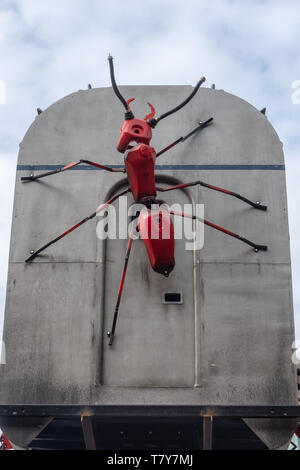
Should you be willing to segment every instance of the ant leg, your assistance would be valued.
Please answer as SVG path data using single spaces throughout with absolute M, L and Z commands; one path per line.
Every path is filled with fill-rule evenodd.
M 98 208 L 93 214 L 86 218 L 81 221 L 63 233 L 53 240 L 48 243 L 44 246 L 35 252 L 24 262 L 29 263 L 30 263 L 41 253 L 49 247 L 65 237 L 90 220 L 94 218 L 100 213 L 109 205 L 113 203 L 115 201 L 120 197 L 130 192 L 132 190 L 128 189 L 124 191 L 115 196 L 105 203 Z
M 33 175 L 28 177 L 22 177 L 21 180 L 23 182 L 28 182 L 35 181 L 48 176 L 64 172 L 78 166 L 83 163 L 93 166 L 106 171 L 113 172 L 119 172 L 124 173 L 127 171 L 124 169 L 117 169 L 113 168 L 103 165 L 87 160 L 79 160 L 81 161 L 74 162 L 56 170 L 55 170 L 34 176 Z
M 157 154 L 156 158 L 160 157 L 162 155 L 172 148 L 179 144 L 180 143 L 185 141 L 197 132 L 203 129 L 209 125 L 213 120 L 213 118 L 211 118 L 205 122 L 199 122 L 199 126 L 192 131 L 187 135 L 185 137 L 181 137 L 171 144 Z
M 133 236 L 135 228 L 135 225 L 133 224 L 129 240 L 125 258 L 125 262 L 122 274 L 119 290 L 118 297 L 115 309 L 113 322 L 111 331 L 107 333 L 107 335 L 110 341 L 109 342 L 109 346 L 112 346 L 114 341 L 114 337 L 116 329 L 120 305 L 126 276 L 129 259 L 131 252 L 133 240 Z
M 192 183 L 182 184 L 168 188 L 163 188 L 157 187 L 157 190 L 161 192 L 166 192 L 171 191 L 177 189 L 182 189 L 199 185 L 209 189 L 223 193 L 232 196 L 241 200 L 255 208 L 262 211 L 267 211 L 267 206 L 263 205 L 259 202 L 253 202 L 241 195 L 232 191 L 231 191 L 208 184 L 202 181 L 197 181 Z
M 199 217 L 190 215 L 183 213 L 173 211 L 169 212 L 173 215 L 183 217 L 189 218 L 194 220 L 198 220 L 208 226 L 237 239 L 250 246 L 254 248 L 255 252 L 263 251 L 267 251 L 268 247 L 264 245 L 259 245 L 245 238 L 226 229 L 222 227 L 218 226 L 213 223 Z

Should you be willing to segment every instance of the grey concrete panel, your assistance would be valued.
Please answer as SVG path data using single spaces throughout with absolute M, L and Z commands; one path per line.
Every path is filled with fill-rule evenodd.
M 9 273 L 7 307 L 11 313 L 6 318 L 5 332 L 6 354 L 6 365 L 1 367 L 1 372 L 5 378 L 5 387 L 1 387 L 0 394 L 1 403 L 37 403 L 76 402 L 89 399 L 93 380 L 95 349 L 95 320 L 99 315 L 98 286 L 100 272 L 96 263 L 39 263 L 29 266 L 19 263 L 15 263 Z M 16 329 L 16 321 L 20 327 Z
M 28 446 L 51 422 L 53 418 L 14 418 L 12 417 L 6 418 L 0 417 L 0 425 L 2 429 L 5 429 L 7 439 L 9 440 L 15 450 L 27 450 Z M 21 445 L 17 445 L 14 443 L 20 443 Z
M 245 194 L 245 188 L 251 187 L 251 194 L 246 195 L 254 201 L 259 200 L 268 205 L 268 212 L 264 212 L 256 210 L 239 200 L 208 189 L 191 189 L 190 192 L 198 204 L 204 204 L 206 218 L 211 221 L 243 236 L 257 243 L 269 245 L 269 252 L 255 254 L 251 248 L 208 227 L 205 230 L 205 238 L 210 242 L 205 244 L 200 256 L 203 261 L 217 261 L 274 262 L 290 262 L 287 208 L 285 193 L 285 181 L 280 171 L 256 171 L 250 172 L 240 171 L 212 172 L 204 171 L 196 177 L 213 185 L 229 188 L 237 192 Z M 32 250 L 37 249 L 90 214 L 104 202 L 109 186 L 122 178 L 117 173 L 113 175 L 96 171 L 71 172 L 52 177 L 42 182 L 25 184 L 17 182 L 15 219 L 20 218 L 31 222 L 22 224 L 22 238 L 19 231 L 13 231 L 11 258 L 13 262 L 23 262 Z M 91 221 L 63 240 L 43 253 L 37 262 L 96 261 L 96 222 Z M 168 173 L 175 176 L 183 182 L 195 181 L 195 173 L 188 171 L 173 171 Z M 158 193 L 168 204 L 181 203 L 177 190 L 173 193 Z M 158 174 L 165 175 L 167 172 L 159 171 Z M 269 233 L 273 234 L 271 239 Z
M 16 187 L 15 200 L 15 211 L 14 218 L 17 229 L 13 231 L 11 245 L 11 262 L 23 263 L 30 255 L 31 250 L 37 250 L 77 223 L 93 213 L 103 201 L 101 197 L 101 186 L 97 180 L 98 172 L 79 172 L 72 171 L 37 182 L 24 184 L 18 181 Z M 48 249 L 37 258 L 35 262 L 96 262 L 96 228 L 95 219 L 84 225 L 62 240 Z M 18 180 L 25 172 L 18 172 Z
M 246 423 L 253 431 L 265 444 L 270 450 L 288 450 L 289 445 L 297 427 L 297 420 L 290 419 L 282 420 L 278 420 L 274 419 L 270 420 L 262 420 L 248 419 L 243 421 L 247 422 Z
M 268 246 L 268 252 L 255 253 L 251 247 L 225 235 L 209 227 L 205 227 L 205 242 L 204 247 L 198 255 L 201 261 L 211 262 L 216 261 L 258 263 L 290 263 L 287 205 L 285 189 L 285 178 L 282 171 L 209 171 L 205 170 L 197 173 L 188 171 L 174 171 L 169 173 L 184 182 L 201 180 L 210 184 L 232 190 L 244 195 L 255 202 L 259 201 L 268 206 L 268 212 L 257 210 L 235 198 L 203 187 L 190 189 L 190 193 L 198 204 L 204 204 L 205 218 L 216 224 L 243 236 L 256 243 Z M 172 193 L 161 193 L 164 200 L 168 203 L 176 199 L 176 192 Z M 157 174 L 166 173 L 161 171 Z
M 200 368 L 201 382 L 204 386 L 212 402 L 224 402 L 249 404 L 253 402 L 257 404 L 294 404 L 296 397 L 294 378 L 295 370 L 291 360 L 291 346 L 290 339 L 293 335 L 293 321 L 288 313 L 291 306 L 292 299 L 290 285 L 289 265 L 267 265 L 236 263 L 202 263 L 199 268 L 202 293 L 199 311 L 202 326 L 201 339 Z
M 176 258 L 179 265 L 168 279 L 152 271 L 144 244 L 142 240 L 135 239 L 129 264 L 124 294 L 120 308 L 118 327 L 114 347 L 109 349 L 106 338 L 104 345 L 104 361 L 103 384 L 113 386 L 184 387 L 194 387 L 195 379 L 195 328 L 193 251 L 185 251 L 185 240 L 176 240 Z M 127 241 L 109 240 L 106 249 L 105 294 L 105 314 L 104 330 L 109 331 L 111 327 L 126 249 Z M 183 305 L 163 305 L 163 292 L 181 292 L 184 297 Z M 174 199 L 182 204 L 186 204 L 191 201 L 179 191 L 175 198 L 173 193 L 170 202 Z
M 255 108 L 245 101 L 221 90 L 217 91 L 205 88 L 201 88 L 197 98 L 193 101 L 182 112 L 181 116 L 177 115 L 172 116 L 168 125 L 175 127 L 174 131 L 178 132 L 184 122 L 184 132 L 190 128 L 190 122 L 202 120 L 213 117 L 215 123 L 203 132 L 199 138 L 192 138 L 182 150 L 179 146 L 174 152 L 174 157 L 170 154 L 164 158 L 166 162 L 182 162 L 185 156 L 196 155 L 195 159 L 204 164 L 271 164 L 284 164 L 282 145 L 275 131 L 266 117 Z M 161 126 L 166 125 L 162 121 Z

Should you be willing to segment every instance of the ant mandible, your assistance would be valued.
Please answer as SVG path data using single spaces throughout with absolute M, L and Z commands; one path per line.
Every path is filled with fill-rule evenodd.
M 186 136 L 180 138 L 158 153 L 150 145 L 152 137 L 152 129 L 155 129 L 159 122 L 178 111 L 190 102 L 205 81 L 204 77 L 200 79 L 193 91 L 184 102 L 159 117 L 155 117 L 156 112 L 151 103 L 146 103 L 150 106 L 151 112 L 144 120 L 135 118 L 130 106 L 134 98 L 126 101 L 117 87 L 114 71 L 113 58 L 109 56 L 110 73 L 113 90 L 125 108 L 125 119 L 121 129 L 121 134 L 116 148 L 120 153 L 125 154 L 125 169 L 116 169 L 87 160 L 79 160 L 54 171 L 22 178 L 22 182 L 31 182 L 55 174 L 67 171 L 83 163 L 106 171 L 126 173 L 128 179 L 129 187 L 113 197 L 98 208 L 93 214 L 76 224 L 35 252 L 32 252 L 26 263 L 30 263 L 42 252 L 55 243 L 62 239 L 87 222 L 93 219 L 107 207 L 123 195 L 132 193 L 135 202 L 143 205 L 144 209 L 137 216 L 137 228 L 145 244 L 153 271 L 168 277 L 175 267 L 175 254 L 174 225 L 170 215 L 198 219 L 198 217 L 179 212 L 169 210 L 163 206 L 163 201 L 157 200 L 157 192 L 165 192 L 192 187 L 199 185 L 237 198 L 259 210 L 266 211 L 267 207 L 258 202 L 253 202 L 237 193 L 199 181 L 172 186 L 168 188 L 156 187 L 155 172 L 156 161 L 161 155 L 206 127 L 213 122 L 213 118 L 201 123 Z M 133 241 L 134 229 L 132 229 L 129 238 L 117 301 L 111 330 L 108 334 L 110 347 L 113 345 L 119 311 L 129 259 Z M 267 251 L 267 246 L 256 244 L 241 236 L 204 219 L 199 219 L 204 224 L 225 234 L 235 238 L 253 247 L 255 251 Z M 168 233 L 169 237 L 163 237 L 162 233 Z

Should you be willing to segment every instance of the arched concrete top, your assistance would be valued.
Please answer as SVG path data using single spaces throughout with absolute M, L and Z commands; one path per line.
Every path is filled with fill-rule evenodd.
M 250 104 L 235 96 L 220 90 L 201 88 L 195 98 L 182 110 L 161 122 L 153 132 L 153 146 L 158 150 L 193 129 L 198 121 L 214 116 L 214 125 L 182 146 L 177 147 L 161 158 L 162 164 L 175 164 L 232 165 L 283 165 L 284 161 L 282 145 L 274 129 L 266 117 Z M 124 158 L 115 150 L 123 117 L 123 108 L 110 87 L 76 92 L 56 102 L 35 119 L 20 145 L 19 165 L 57 165 L 66 163 L 73 159 L 96 159 L 107 164 L 122 164 Z M 156 108 L 158 115 L 172 108 L 189 94 L 191 87 L 185 86 L 129 86 L 120 88 L 125 97 L 135 97 L 136 101 L 131 105 L 136 117 L 143 118 L 149 112 L 145 101 L 150 101 Z M 188 160 L 186 155 L 188 149 Z

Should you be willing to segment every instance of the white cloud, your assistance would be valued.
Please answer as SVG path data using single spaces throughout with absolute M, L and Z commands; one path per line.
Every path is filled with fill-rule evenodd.
M 7 93 L 6 88 L 6 84 L 4 80 L 0 80 L 0 105 L 2 105 L 6 104 L 6 99 Z

